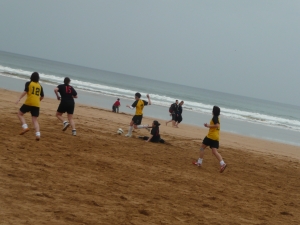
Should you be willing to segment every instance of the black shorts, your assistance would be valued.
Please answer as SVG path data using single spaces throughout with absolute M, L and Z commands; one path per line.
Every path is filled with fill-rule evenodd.
M 75 103 L 73 102 L 61 102 L 57 110 L 57 112 L 62 113 L 68 112 L 66 113 L 68 114 L 72 114 L 74 113 Z
M 203 144 L 210 147 L 210 148 L 214 148 L 218 149 L 219 147 L 219 141 L 213 140 L 207 137 L 205 137 L 202 143 Z
M 133 123 L 136 125 L 140 125 L 142 121 L 143 116 L 141 115 L 134 115 L 132 119 Z
M 39 116 L 39 112 L 40 108 L 39 107 L 31 106 L 30 106 L 23 104 L 20 109 L 21 112 L 25 114 L 25 113 L 30 112 L 32 113 L 30 114 L 34 117 L 38 117 Z

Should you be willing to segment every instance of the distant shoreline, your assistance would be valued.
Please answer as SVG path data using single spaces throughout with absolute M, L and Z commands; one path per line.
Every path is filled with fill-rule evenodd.
M 266 140 L 259 139 L 227 132 L 221 131 L 221 137 L 220 144 L 221 148 L 226 147 L 233 147 L 239 149 L 249 149 L 266 154 L 275 154 L 300 159 L 300 147 Z M 94 111 L 98 111 L 98 117 L 110 120 L 112 119 L 118 121 L 125 132 L 127 132 L 129 123 L 133 115 L 133 111 L 126 112 L 122 112 L 118 114 L 111 112 L 110 109 L 106 109 L 102 107 L 93 106 L 86 104 L 77 103 L 76 106 L 74 115 L 76 119 L 77 126 L 80 127 L 80 124 L 85 122 L 80 120 L 80 116 L 83 112 L 85 115 L 96 115 Z M 185 140 L 186 138 L 193 139 L 198 139 L 199 143 L 207 134 L 207 128 L 186 124 L 180 124 L 180 128 L 172 128 L 171 125 L 166 126 L 165 124 L 166 120 L 158 119 L 161 124 L 161 132 L 170 135 L 182 136 Z M 17 92 L 0 88 L 1 97 L 0 98 L 0 106 L 4 112 L 16 113 L 25 100 L 25 96 L 18 105 L 15 105 L 15 101 L 19 96 L 21 92 Z M 55 118 L 55 113 L 59 103 L 57 100 L 49 96 L 42 101 L 41 111 L 42 115 L 39 120 L 48 120 L 43 115 L 43 113 Z M 146 114 L 143 119 L 143 124 L 151 124 L 153 120 L 157 118 L 151 116 L 145 108 Z M 19 122 L 15 122 L 9 126 L 20 127 Z M 11 111 L 10 107 L 14 107 L 14 111 Z M 101 126 L 99 124 L 99 130 L 101 130 Z M 46 129 L 44 127 L 40 130 Z M 79 92 L 79 98 L 81 97 Z
M 221 131 L 259 139 L 272 141 L 296 146 L 300 146 L 300 143 L 298 142 L 299 132 L 291 131 L 285 129 L 275 128 L 264 125 L 230 119 L 221 116 Z M 105 109 L 111 110 L 112 105 L 115 101 L 116 97 L 93 93 L 81 90 L 77 90 L 80 98 L 76 99 L 76 103 L 88 105 Z M 192 112 L 183 108 L 183 120 L 182 124 L 187 124 L 202 128 L 204 123 L 210 121 L 211 115 Z M 170 118 L 167 107 L 155 105 L 147 106 L 144 111 L 144 116 L 154 118 L 160 120 L 169 120 Z M 21 79 L 17 79 L 0 75 L 0 88 L 21 92 L 24 88 L 25 81 Z M 126 105 L 131 105 L 135 99 L 121 99 L 121 105 L 120 112 L 131 114 L 135 112 L 126 107 Z M 56 85 L 51 85 L 41 82 L 45 90 L 45 97 L 55 99 L 55 96 L 53 90 Z

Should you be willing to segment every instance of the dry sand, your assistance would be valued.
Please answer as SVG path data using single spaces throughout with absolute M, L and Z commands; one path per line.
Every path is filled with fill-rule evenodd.
M 34 131 L 29 113 L 25 116 L 31 130 L 23 136 L 18 135 L 21 127 L 16 115 L 20 105 L 13 104 L 21 93 L 0 89 L 0 138 L 0 225 L 13 224 L 53 224 L 57 225 L 70 224 L 215 224 L 300 224 L 300 147 L 281 144 L 221 132 L 220 151 L 228 166 L 224 173 L 219 174 L 219 163 L 207 148 L 202 169 L 192 165 L 192 161 L 198 158 L 199 147 L 208 129 L 181 124 L 179 129 L 164 125 L 165 121 L 161 121 L 161 135 L 166 140 L 166 144 L 147 143 L 135 137 L 149 134 L 145 129 L 135 131 L 132 139 L 117 135 L 116 131 L 120 126 L 126 132 L 133 114 L 115 114 L 108 110 L 76 104 L 75 117 L 78 136 L 71 136 L 71 129 L 61 132 L 62 124 L 56 119 L 55 114 L 59 102 L 54 99 L 45 98 L 41 105 L 40 123 L 42 136 L 39 142 L 35 141 Z M 145 117 L 142 124 L 151 124 L 153 118 Z M 143 112 L 147 117 L 147 107 Z

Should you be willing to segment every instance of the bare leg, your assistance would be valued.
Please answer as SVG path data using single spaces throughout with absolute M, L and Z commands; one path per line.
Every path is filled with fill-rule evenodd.
M 22 125 L 22 131 L 18 134 L 22 135 L 29 131 L 28 124 L 27 126 L 24 116 L 24 112 L 23 114 L 20 110 L 17 115 Z
M 199 158 L 203 159 L 204 155 L 204 151 L 207 146 L 203 144 L 202 145 L 200 149 L 200 153 Z
M 177 126 L 175 121 L 173 120 L 172 122 L 172 126 L 178 128 L 178 126 Z
M 212 152 L 216 157 L 219 161 L 220 162 L 223 160 L 221 154 L 220 156 L 220 152 L 219 154 L 216 148 L 212 148 Z
M 56 113 L 56 117 L 62 122 L 64 122 L 64 120 L 62 116 L 63 113 L 57 112 Z
M 73 114 L 68 114 L 68 118 L 70 125 L 71 123 L 72 130 L 75 130 L 75 123 L 73 119 Z
M 32 119 L 32 123 L 34 124 L 35 130 L 36 132 L 40 132 L 40 129 L 39 124 L 37 119 L 38 118 L 33 116 Z
M 224 169 L 225 171 L 227 165 L 226 164 L 222 158 L 221 154 L 219 153 L 218 152 L 216 148 L 214 148 L 213 147 L 212 152 L 216 157 L 219 161 L 220 163 L 220 167 L 221 165 L 220 169 L 220 173 L 224 172 Z
M 202 145 L 200 148 L 200 154 L 198 159 L 194 164 L 200 167 L 202 166 L 204 154 L 204 151 L 207 146 L 203 144 Z
M 40 129 L 39 124 L 37 119 L 39 119 L 37 117 L 33 116 L 32 117 L 32 122 L 35 128 L 36 134 L 36 140 L 39 141 L 40 139 L 41 134 L 40 133 Z
M 172 120 L 170 120 L 166 122 L 166 126 L 169 122 L 172 122 Z
M 22 125 L 25 124 L 26 124 L 26 123 L 24 116 L 24 112 L 23 114 L 20 110 L 17 115 Z

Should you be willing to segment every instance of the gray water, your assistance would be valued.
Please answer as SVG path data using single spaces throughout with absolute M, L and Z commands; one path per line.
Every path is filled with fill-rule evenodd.
M 142 93 L 143 98 L 148 92 L 151 96 L 153 105 L 146 108 L 144 114 L 147 116 L 159 119 L 169 120 L 168 106 L 177 99 L 186 101 L 183 107 L 183 123 L 200 126 L 211 119 L 211 110 L 214 105 L 218 105 L 221 109 L 221 130 L 243 135 L 297 145 L 299 145 L 300 123 L 300 106 L 290 105 L 263 100 L 202 89 L 148 79 L 141 78 L 123 74 L 89 68 L 58 62 L 10 53 L 0 51 L 0 87 L 11 90 L 22 91 L 25 81 L 28 80 L 33 71 L 39 72 L 41 77 L 41 82 L 45 88 L 45 95 L 51 97 L 55 97 L 53 93 L 53 88 L 62 82 L 64 77 L 67 76 L 71 78 L 73 87 L 79 92 L 81 96 L 78 100 L 79 103 L 89 104 L 98 107 L 110 109 L 112 104 L 117 98 L 121 98 L 122 110 L 127 113 L 134 113 L 130 109 L 123 107 L 127 104 L 132 104 L 134 94 L 138 92 Z

